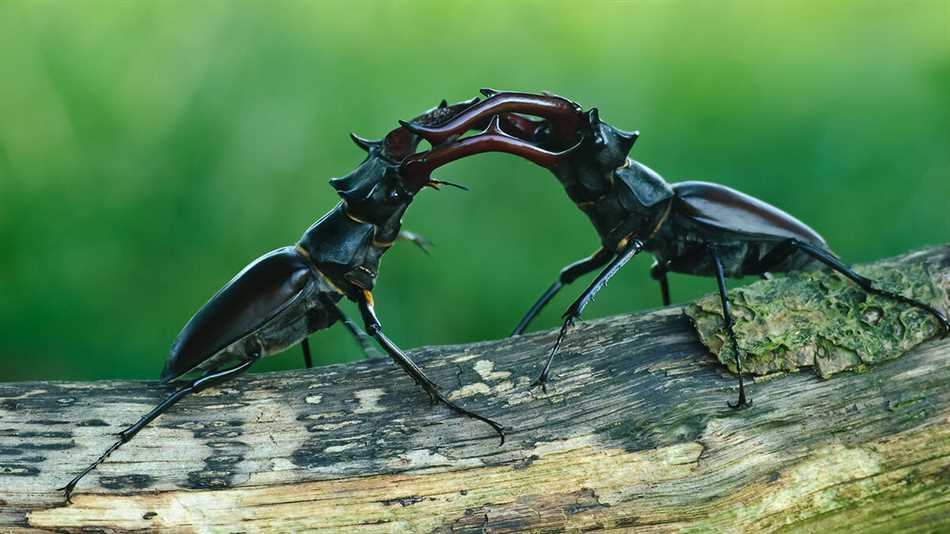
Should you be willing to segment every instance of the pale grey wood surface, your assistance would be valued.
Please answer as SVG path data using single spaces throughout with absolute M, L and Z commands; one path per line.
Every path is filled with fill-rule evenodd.
M 928 341 L 900 358 L 824 380 L 809 370 L 763 378 L 749 385 L 754 407 L 735 412 L 725 405 L 736 396 L 736 379 L 706 350 L 680 307 L 580 323 L 566 341 L 548 394 L 529 390 L 556 332 L 457 346 L 421 348 L 411 353 L 452 398 L 510 428 L 503 447 L 489 427 L 429 404 L 425 394 L 388 360 L 246 376 L 185 400 L 126 445 L 80 484 L 70 506 L 56 490 L 112 443 L 113 434 L 134 421 L 171 390 L 154 382 L 37 382 L 0 384 L 0 530 L 94 531 L 99 530 L 240 531 L 329 529 L 339 531 L 383 532 L 560 530 L 620 527 L 643 531 L 708 530 L 739 527 L 757 531 L 830 529 L 871 531 L 918 526 L 923 531 L 950 527 L 950 341 Z M 950 247 L 939 247 L 921 256 L 938 259 L 944 295 L 950 286 Z

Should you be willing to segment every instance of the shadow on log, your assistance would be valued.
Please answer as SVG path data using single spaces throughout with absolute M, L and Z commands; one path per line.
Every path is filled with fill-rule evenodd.
M 680 307 L 580 323 L 567 339 L 548 394 L 528 391 L 556 332 L 460 346 L 422 348 L 412 352 L 453 399 L 510 427 L 508 442 L 501 448 L 491 428 L 427 403 L 425 394 L 387 360 L 247 376 L 187 399 L 149 426 L 80 484 L 70 506 L 56 490 L 112 443 L 114 433 L 134 421 L 168 392 L 154 382 L 41 382 L 0 384 L 0 531 L 182 530 L 219 531 L 329 529 L 368 532 L 464 532 L 617 528 L 650 531 L 745 529 L 755 531 L 840 529 L 889 532 L 903 528 L 950 530 L 950 340 L 924 342 L 895 360 L 892 346 L 873 346 L 892 353 L 870 355 L 876 363 L 823 380 L 811 371 L 772 374 L 751 384 L 754 407 L 737 413 L 725 405 L 737 395 L 735 377 L 709 354 Z M 903 265 L 922 266 L 938 285 L 934 303 L 945 310 L 950 278 L 950 246 L 914 253 Z

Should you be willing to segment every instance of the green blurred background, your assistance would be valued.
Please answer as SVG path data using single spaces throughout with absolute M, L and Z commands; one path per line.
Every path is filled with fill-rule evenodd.
M 550 90 L 601 109 L 601 117 L 619 127 L 643 132 L 633 155 L 671 180 L 716 180 L 776 204 L 816 227 L 843 258 L 856 263 L 947 240 L 950 235 L 950 1 L 928 2 L 604 2 L 583 6 L 572 3 L 320 2 L 0 2 L 0 379 L 156 378 L 173 338 L 192 313 L 252 258 L 289 243 L 337 201 L 326 180 L 352 170 L 364 155 L 347 139 L 350 131 L 375 138 L 441 100 L 469 99 L 483 86 L 530 91 Z M 436 176 L 469 184 L 473 193 L 425 191 L 406 216 L 406 227 L 424 234 L 437 245 L 431 258 L 403 243 L 386 255 L 376 294 L 378 310 L 390 336 L 405 347 L 504 337 L 562 266 L 587 254 L 598 246 L 592 228 L 547 172 L 512 157 L 490 153 L 442 168 Z M 646 273 L 651 260 L 639 257 L 616 278 L 587 313 L 587 318 L 656 307 L 660 294 Z M 317 359 L 325 364 L 363 357 L 341 327 L 313 337 Z M 713 280 L 673 276 L 674 300 L 682 302 L 714 289 Z M 562 293 L 534 327 L 551 328 L 581 284 Z M 258 370 L 301 366 L 298 349 L 261 364 Z

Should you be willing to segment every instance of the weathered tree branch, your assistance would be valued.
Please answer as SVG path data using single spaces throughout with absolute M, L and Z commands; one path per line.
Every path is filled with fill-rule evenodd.
M 708 353 L 679 306 L 643 314 L 582 322 L 567 339 L 548 394 L 528 391 L 555 332 L 461 346 L 422 348 L 412 353 L 457 401 L 510 427 L 508 442 L 502 448 L 490 428 L 427 403 L 425 394 L 387 360 L 248 376 L 183 401 L 120 450 L 80 484 L 70 506 L 56 490 L 112 443 L 113 434 L 139 417 L 169 391 L 153 382 L 44 382 L 0 384 L 0 530 L 74 531 L 99 530 L 298 531 L 320 528 L 368 532 L 412 531 L 465 532 L 622 527 L 646 531 L 741 528 L 761 531 L 854 529 L 886 531 L 916 525 L 937 531 L 950 525 L 950 340 L 923 342 L 902 357 L 881 363 L 905 348 L 873 344 L 856 351 L 862 372 L 843 372 L 826 381 L 810 371 L 769 375 L 750 385 L 754 407 L 736 412 L 725 406 L 735 395 L 735 378 Z M 946 311 L 950 274 L 950 246 L 916 253 L 900 265 L 920 267 L 938 284 L 931 302 Z M 866 328 L 881 328 L 892 316 L 863 321 Z M 780 369 L 801 367 L 801 353 L 786 351 L 795 362 Z

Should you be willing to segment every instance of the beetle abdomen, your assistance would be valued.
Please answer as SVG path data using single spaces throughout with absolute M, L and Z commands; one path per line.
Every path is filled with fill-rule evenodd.
M 313 273 L 305 259 L 291 247 L 285 247 L 268 253 L 251 263 L 211 298 L 187 323 L 174 342 L 161 377 L 163 383 L 172 380 L 197 368 L 225 348 L 261 327 L 288 307 L 314 277 Z

